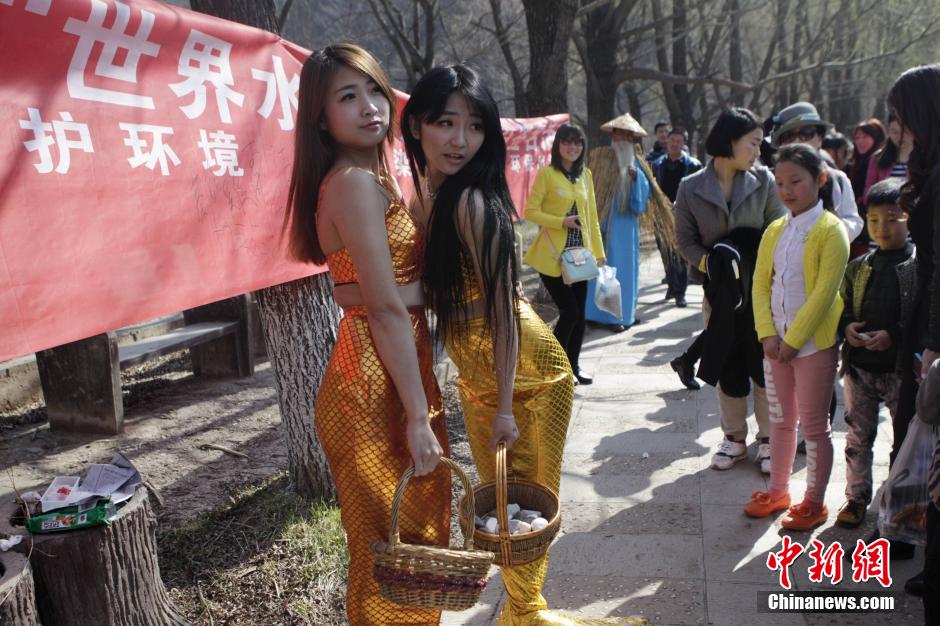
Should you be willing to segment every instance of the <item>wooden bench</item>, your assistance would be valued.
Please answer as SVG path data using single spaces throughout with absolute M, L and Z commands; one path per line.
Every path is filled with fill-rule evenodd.
M 51 429 L 81 432 L 115 434 L 122 430 L 124 414 L 121 387 L 121 370 L 182 349 L 189 349 L 195 375 L 213 377 L 247 377 L 253 375 L 252 314 L 249 295 L 243 295 L 184 311 L 185 326 L 161 335 L 146 338 L 132 344 L 118 345 L 116 330 L 39 352 L 35 355 Z

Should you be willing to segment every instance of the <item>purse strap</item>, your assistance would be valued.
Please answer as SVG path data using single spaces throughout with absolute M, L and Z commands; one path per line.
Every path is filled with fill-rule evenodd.
M 550 236 L 547 236 L 547 230 L 545 226 L 540 227 L 539 237 L 546 233 L 546 239 L 551 249 L 554 260 L 560 262 L 560 257 L 558 253 L 556 248 L 551 240 Z

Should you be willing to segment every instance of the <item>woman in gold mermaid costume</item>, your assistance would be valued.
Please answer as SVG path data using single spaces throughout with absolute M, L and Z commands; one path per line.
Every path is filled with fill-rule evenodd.
M 334 297 L 344 311 L 336 344 L 316 398 L 316 426 L 335 481 L 350 554 L 349 578 L 346 598 L 348 619 L 351 626 L 438 625 L 440 611 L 395 605 L 381 597 L 373 577 L 370 543 L 388 538 L 392 498 L 399 478 L 412 461 L 420 478 L 409 485 L 401 508 L 400 527 L 402 542 L 445 546 L 449 540 L 450 474 L 436 465 L 448 448 L 441 397 L 432 368 L 432 352 L 420 281 L 424 242 L 388 170 L 383 149 L 392 136 L 395 96 L 377 61 L 366 50 L 350 44 L 339 44 L 314 52 L 304 64 L 300 80 L 294 163 L 289 193 L 287 222 L 292 256 L 301 261 L 328 263 L 335 282 Z
M 567 356 L 553 334 L 516 291 L 517 272 L 512 221 L 515 213 L 505 178 L 506 149 L 495 102 L 474 71 L 462 65 L 433 68 L 418 81 L 403 112 L 403 135 L 418 193 L 413 212 L 422 216 L 428 230 L 424 277 L 426 301 L 437 317 L 437 332 L 458 370 L 458 384 L 470 446 L 481 480 L 494 480 L 496 442 L 503 440 L 509 445 L 512 473 L 559 491 L 562 455 L 572 408 L 574 380 Z M 541 591 L 548 568 L 548 554 L 536 561 L 501 571 L 508 600 L 497 622 L 502 625 L 563 625 L 591 623 L 549 611 Z

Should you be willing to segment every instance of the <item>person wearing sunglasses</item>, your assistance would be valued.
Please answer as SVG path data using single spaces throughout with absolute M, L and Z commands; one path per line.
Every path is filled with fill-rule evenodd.
M 821 119 L 815 106 L 808 102 L 798 102 L 781 110 L 774 118 L 776 128 L 772 136 L 772 144 L 778 148 L 789 144 L 800 143 L 809 145 L 819 152 L 827 166 L 828 175 L 831 181 L 831 198 L 835 213 L 842 221 L 846 229 L 849 241 L 853 241 L 863 230 L 864 222 L 859 214 L 854 192 L 848 176 L 829 162 L 831 158 L 822 148 L 823 140 L 828 130 L 832 129 L 834 125 Z

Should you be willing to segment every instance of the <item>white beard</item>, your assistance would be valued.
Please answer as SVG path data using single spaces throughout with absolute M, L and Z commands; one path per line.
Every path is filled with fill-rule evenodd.
M 620 178 L 620 189 L 622 196 L 622 202 L 624 207 L 629 203 L 632 185 L 632 179 L 629 173 L 629 168 L 635 165 L 635 145 L 630 141 L 612 141 L 612 147 L 617 155 Z

